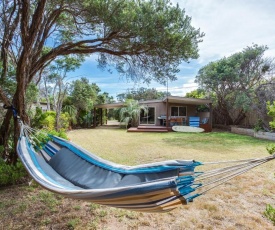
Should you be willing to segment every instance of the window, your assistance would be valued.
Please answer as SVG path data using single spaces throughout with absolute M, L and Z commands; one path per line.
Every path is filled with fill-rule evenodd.
M 171 116 L 186 116 L 186 106 L 174 106 L 172 107 L 171 108 Z

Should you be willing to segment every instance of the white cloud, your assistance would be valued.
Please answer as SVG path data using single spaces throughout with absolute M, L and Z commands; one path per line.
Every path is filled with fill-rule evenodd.
M 228 56 L 236 52 L 240 51 L 244 48 L 253 44 L 266 45 L 269 47 L 269 51 L 265 54 L 275 56 L 275 45 L 274 47 L 275 33 L 274 25 L 275 17 L 274 11 L 275 7 L 275 1 L 271 0 L 263 0 L 259 1 L 253 0 L 226 0 L 222 1 L 218 0 L 195 0 L 179 1 L 180 7 L 185 8 L 186 14 L 192 17 L 192 24 L 195 28 L 199 28 L 206 34 L 203 39 L 204 41 L 199 45 L 200 53 L 199 63 L 206 64 L 210 61 L 216 60 L 224 56 Z

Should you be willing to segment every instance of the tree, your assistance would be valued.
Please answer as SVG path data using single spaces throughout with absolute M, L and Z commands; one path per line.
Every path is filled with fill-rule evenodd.
M 270 118 L 268 115 L 268 105 L 267 107 L 268 102 L 272 102 L 271 103 L 275 101 L 275 93 L 274 95 L 275 89 L 275 79 L 270 79 L 270 81 L 260 84 L 255 90 L 256 98 L 253 108 L 256 112 L 257 111 L 259 118 L 259 124 L 263 130 L 270 131 L 270 126 L 269 121 L 270 123 Z
M 138 88 L 135 88 L 129 89 L 128 88 L 127 93 L 123 93 L 118 95 L 117 96 L 118 101 L 125 101 L 128 99 L 132 99 L 140 101 L 143 100 L 147 100 L 162 99 L 168 95 L 168 96 L 172 95 L 168 92 L 160 92 L 158 91 L 154 88 L 149 89 L 142 87 Z
M 87 121 L 87 119 L 91 120 L 91 114 L 89 114 L 95 102 L 97 97 L 97 92 L 101 90 L 97 87 L 95 87 L 95 84 L 90 84 L 88 79 L 86 78 L 82 78 L 79 80 L 73 81 L 72 84 L 71 99 L 73 106 L 77 109 L 78 113 L 78 123 L 84 123 L 88 124 L 91 123 Z
M 268 47 L 264 46 L 254 45 L 251 47 L 247 47 L 242 51 L 234 54 L 226 58 L 223 58 L 215 62 L 212 62 L 200 69 L 196 77 L 196 81 L 198 82 L 200 87 L 213 96 L 215 118 L 217 123 L 228 125 L 237 125 L 245 118 L 246 114 L 252 107 L 252 101 L 253 103 L 255 89 L 264 79 L 267 72 L 273 69 L 273 64 L 271 59 L 265 58 L 263 56 Z
M 89 84 L 89 80 L 86 78 L 80 78 L 82 79 L 78 80 L 72 82 L 72 87 L 71 96 L 73 105 L 78 109 L 82 110 L 87 111 L 91 110 L 94 102 L 95 101 L 97 96 L 96 92 L 91 84 Z
M 169 0 L 107 0 L 88 0 L 84 1 L 56 0 L 6 0 L 1 2 L 0 9 L 0 54 L 1 72 L 0 81 L 4 81 L 9 74 L 9 64 L 13 66 L 15 71 L 16 87 L 15 91 L 10 98 L 6 95 L 6 89 L 0 86 L 0 99 L 7 104 L 13 104 L 24 123 L 28 121 L 25 104 L 25 95 L 27 87 L 32 81 L 34 77 L 58 57 L 73 54 L 97 54 L 99 63 L 102 68 L 106 68 L 108 64 L 113 65 L 119 73 L 133 80 L 141 79 L 146 82 L 154 79 L 160 82 L 165 82 L 168 78 L 175 79 L 175 74 L 179 71 L 178 66 L 181 62 L 198 57 L 198 44 L 201 40 L 203 33 L 191 26 L 191 18 L 186 15 L 184 11 L 177 6 L 173 6 Z M 7 111 L 1 130 L 0 145 L 6 146 L 12 119 L 12 111 Z M 19 127 L 15 125 L 14 134 L 14 142 L 16 143 L 19 136 Z M 14 162 L 16 158 L 15 152 L 8 157 Z M 49 47 L 45 52 L 45 46 Z
M 195 90 L 194 90 L 188 93 L 186 93 L 186 97 L 189 98 L 206 99 L 207 97 L 205 91 L 206 90 L 201 89 L 197 89 Z M 210 111 L 210 109 L 208 105 L 197 105 L 196 108 L 197 112 L 206 112 Z
M 146 115 L 148 109 L 146 106 L 142 105 L 140 105 L 138 101 L 132 99 L 128 99 L 125 103 L 125 107 L 121 108 L 120 111 L 120 121 L 126 123 L 126 128 L 127 128 L 129 124 L 133 127 L 137 127 L 138 125 L 138 124 L 140 113 L 143 109 L 144 110 Z
M 68 82 L 65 82 L 65 78 L 67 78 L 67 73 L 71 71 L 75 71 L 75 69 L 79 68 L 81 64 L 84 60 L 84 57 L 81 55 L 75 55 L 77 56 L 69 55 L 71 56 L 67 55 L 65 57 L 57 59 L 51 67 L 51 69 L 53 73 L 51 77 L 52 82 L 54 82 L 53 95 L 52 93 L 53 99 L 53 103 L 54 109 L 56 112 L 56 124 L 55 126 L 58 132 L 60 129 L 60 118 L 63 102 L 67 94 L 67 93 L 69 86 Z

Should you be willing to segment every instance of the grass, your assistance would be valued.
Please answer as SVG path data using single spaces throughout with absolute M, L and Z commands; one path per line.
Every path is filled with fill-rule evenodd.
M 47 191 L 33 182 L 31 186 L 14 186 L 0 189 L 0 229 L 121 229 L 248 229 L 274 229 L 273 223 L 264 216 L 267 204 L 275 205 L 275 187 L 274 170 L 275 162 L 270 162 L 234 179 L 198 198 L 194 202 L 168 213 L 157 214 L 151 213 L 140 213 L 98 205 L 92 203 L 65 198 Z M 91 130 L 77 130 L 69 133 L 69 138 L 74 142 L 103 158 L 120 164 L 133 165 L 171 159 L 193 159 L 201 161 L 214 161 L 263 157 L 267 156 L 266 146 L 272 142 L 229 133 L 217 132 L 197 134 L 175 133 L 128 133 L 123 129 L 95 129 Z

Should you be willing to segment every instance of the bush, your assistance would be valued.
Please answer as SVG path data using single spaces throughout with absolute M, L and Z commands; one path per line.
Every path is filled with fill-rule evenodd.
M 255 124 L 254 129 L 255 132 L 262 131 L 264 131 L 264 127 L 263 129 L 264 125 L 264 124 L 262 120 L 260 119 L 259 118 Z
M 68 130 L 70 125 L 70 120 L 71 120 L 70 116 L 68 112 L 64 112 L 66 113 L 61 113 L 60 120 L 60 125 L 62 130 Z
M 58 132 L 54 130 L 50 130 L 52 131 L 48 131 L 48 133 L 58 137 L 60 137 L 64 139 L 68 140 L 68 139 L 67 135 L 65 131 L 60 131 Z
M 27 173 L 22 163 L 18 160 L 16 164 L 15 165 L 7 164 L 4 160 L 0 158 L 0 186 L 10 185 L 18 183 L 21 179 L 27 175 Z
M 35 117 L 32 123 L 34 127 L 39 128 L 44 128 L 48 130 L 48 131 L 52 131 L 55 130 L 56 120 L 56 112 L 54 111 L 49 111 L 42 113 L 41 112 L 39 109 L 37 109 Z M 68 130 L 70 123 L 70 118 L 71 120 L 69 113 L 65 112 L 66 113 L 61 113 L 60 118 L 60 125 L 62 130 Z
M 268 113 L 267 113 L 271 118 L 272 116 L 272 120 L 273 121 L 269 122 L 269 124 L 271 128 L 271 129 L 275 130 L 275 101 L 273 101 L 273 104 L 268 101 L 267 103 L 267 107 Z
M 40 116 L 39 124 L 43 126 L 41 127 L 47 128 L 49 130 L 54 130 L 55 126 L 55 120 L 56 112 L 52 111 L 48 111 L 44 113 Z
M 275 145 L 273 144 L 271 144 L 267 146 L 266 149 L 270 155 L 271 155 L 275 154 Z
M 36 107 L 34 116 L 31 120 L 31 126 L 34 128 L 41 128 L 41 117 L 43 113 L 42 109 L 38 107 Z
M 271 205 L 267 205 L 266 209 L 264 213 L 264 214 L 268 219 L 272 221 L 273 225 L 275 225 L 275 207 L 274 209 Z
M 269 203 L 266 208 L 266 212 L 265 210 L 264 214 L 268 219 L 272 221 L 275 226 L 275 208 L 273 208 Z M 266 148 L 269 154 L 275 154 L 275 145 L 273 144 L 270 145 L 266 147 Z

